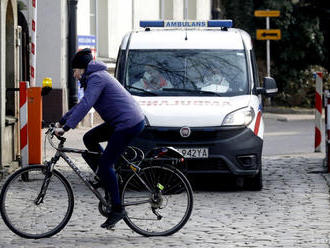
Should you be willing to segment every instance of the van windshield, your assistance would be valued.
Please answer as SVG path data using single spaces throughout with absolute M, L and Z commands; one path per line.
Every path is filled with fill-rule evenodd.
M 178 96 L 234 96 L 248 94 L 249 90 L 248 84 L 247 67 L 245 54 L 243 50 L 195 50 L 130 50 L 128 55 L 126 76 L 124 81 L 124 85 L 133 95 L 150 96 L 167 96 L 171 95 Z

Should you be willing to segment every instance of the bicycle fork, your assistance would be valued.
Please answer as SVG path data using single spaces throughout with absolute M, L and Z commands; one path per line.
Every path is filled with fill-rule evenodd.
M 59 159 L 60 157 L 58 152 L 57 152 L 50 162 L 47 162 L 45 170 L 45 177 L 39 193 L 37 197 L 34 201 L 35 205 L 39 205 L 44 202 L 43 201 L 47 191 L 52 175 L 52 172 L 55 164 Z

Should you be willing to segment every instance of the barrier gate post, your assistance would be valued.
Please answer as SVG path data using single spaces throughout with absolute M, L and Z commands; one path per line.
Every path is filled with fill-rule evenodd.
M 28 132 L 29 154 L 29 164 L 41 164 L 42 160 L 42 103 L 42 99 L 41 95 L 42 87 L 30 87 L 28 90 Z
M 315 147 L 315 152 L 321 152 L 321 141 L 322 137 L 321 133 L 322 119 L 322 87 L 323 89 L 322 82 L 322 72 L 316 72 L 315 74 L 314 72 L 314 77 L 316 80 L 315 89 L 316 87 L 315 98 Z
M 329 91 L 325 91 L 324 96 L 326 98 L 325 103 L 326 101 L 325 113 L 326 117 L 325 115 L 326 134 L 326 161 L 327 171 L 329 174 L 330 170 L 330 161 L 329 156 L 330 152 L 329 148 L 330 150 L 330 93 Z

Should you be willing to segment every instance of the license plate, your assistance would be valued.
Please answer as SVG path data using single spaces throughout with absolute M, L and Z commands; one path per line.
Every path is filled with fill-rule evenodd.
M 175 148 L 186 158 L 208 158 L 208 148 Z

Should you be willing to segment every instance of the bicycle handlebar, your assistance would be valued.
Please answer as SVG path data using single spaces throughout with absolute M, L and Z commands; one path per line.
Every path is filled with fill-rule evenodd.
M 47 131 L 46 132 L 47 138 L 50 144 L 54 149 L 59 150 L 59 148 L 62 148 L 66 140 L 66 138 L 56 135 L 55 130 L 56 128 L 54 123 L 51 123 L 49 126 Z M 56 147 L 52 140 L 54 136 L 60 141 L 59 147 Z M 60 147 L 61 145 L 62 147 Z
M 66 142 L 66 138 L 61 136 L 56 135 L 55 131 L 56 127 L 54 123 L 51 123 L 49 126 L 47 131 L 46 132 L 47 137 L 48 141 L 53 148 L 57 150 L 62 152 L 81 153 L 87 153 L 97 155 L 102 155 L 98 152 L 95 152 L 87 150 L 78 149 L 72 148 L 64 148 L 64 143 Z M 56 146 L 53 142 L 53 140 L 52 140 L 54 136 L 61 142 L 59 144 L 56 148 Z

